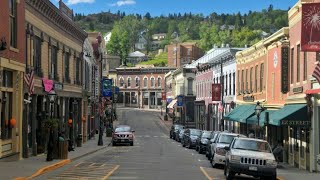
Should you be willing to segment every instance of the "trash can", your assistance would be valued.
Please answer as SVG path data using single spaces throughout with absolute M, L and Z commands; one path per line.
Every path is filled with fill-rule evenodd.
M 82 145 L 82 134 L 78 134 L 77 141 L 77 147 L 81 147 Z
M 110 127 L 106 129 L 106 137 L 111 137 L 112 135 L 112 127 L 111 129 Z
M 58 159 L 68 159 L 68 141 L 62 140 L 64 141 L 60 141 L 59 139 L 58 150 L 59 148 L 58 153 Z

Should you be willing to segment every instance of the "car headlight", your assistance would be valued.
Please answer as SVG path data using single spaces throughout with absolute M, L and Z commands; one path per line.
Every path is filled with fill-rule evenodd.
M 226 153 L 227 152 L 223 149 L 225 148 L 217 148 L 216 150 L 216 154 L 224 156 Z
M 208 140 L 206 139 L 201 139 L 201 143 L 203 144 L 207 144 Z
M 241 157 L 239 156 L 234 155 L 230 155 L 230 160 L 233 161 L 240 161 Z
M 267 163 L 268 166 L 277 166 L 277 161 L 276 160 L 268 159 L 266 163 Z

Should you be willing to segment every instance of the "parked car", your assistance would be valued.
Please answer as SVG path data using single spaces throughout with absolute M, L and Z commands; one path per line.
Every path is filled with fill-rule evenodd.
M 173 124 L 170 130 L 170 138 L 173 139 L 174 139 L 176 135 L 175 135 L 178 131 L 180 129 L 184 129 L 184 126 L 179 124 Z
M 249 138 L 237 137 L 233 139 L 232 143 L 224 148 L 227 152 L 226 155 L 226 159 L 224 171 L 227 180 L 231 180 L 236 174 L 240 175 L 241 174 L 251 175 L 255 177 L 259 176 L 263 179 L 277 180 L 277 173 L 276 171 L 277 163 L 272 151 L 268 142 L 264 140 Z
M 116 127 L 112 135 L 112 142 L 113 146 L 116 146 L 118 144 L 130 144 L 130 146 L 133 146 L 134 144 L 134 132 L 136 132 L 132 130 L 130 126 L 124 125 L 120 125 Z
M 178 133 L 176 133 L 176 137 L 175 140 L 179 142 L 180 142 L 183 136 L 185 129 L 179 129 Z
M 196 142 L 199 137 L 200 139 L 201 131 L 202 130 L 196 129 L 187 129 L 184 133 L 184 139 L 183 144 L 184 142 L 183 146 L 188 148 L 191 149 L 191 148 L 196 146 Z
M 221 131 L 213 131 L 210 136 L 210 138 L 208 142 L 207 141 L 206 150 L 205 154 L 206 152 L 206 157 L 207 157 L 209 161 L 211 157 L 211 145 L 213 141 L 214 143 L 214 141 L 218 136 L 220 132 Z
M 211 146 L 210 162 L 212 165 L 212 167 L 215 167 L 217 165 L 224 165 L 225 163 L 225 156 L 226 152 L 224 148 L 225 146 L 229 146 L 232 141 L 234 137 L 247 137 L 245 136 L 240 134 L 224 132 L 220 132 L 218 136 L 212 143 L 210 146 Z
M 200 138 L 197 139 L 196 146 L 196 151 L 200 152 L 198 153 L 200 154 L 206 150 L 206 146 L 210 138 L 211 132 L 213 131 L 202 131 L 201 136 L 200 134 Z

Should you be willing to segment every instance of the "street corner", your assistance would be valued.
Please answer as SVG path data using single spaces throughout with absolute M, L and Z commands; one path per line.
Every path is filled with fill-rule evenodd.
M 42 175 L 49 172 L 50 171 L 52 171 L 66 165 L 67 164 L 71 162 L 71 160 L 69 159 L 64 159 L 66 160 L 62 160 L 56 163 L 46 166 L 43 167 L 36 171 L 35 173 L 28 177 L 20 177 L 13 179 L 16 180 L 25 180 L 32 179 L 40 175 Z

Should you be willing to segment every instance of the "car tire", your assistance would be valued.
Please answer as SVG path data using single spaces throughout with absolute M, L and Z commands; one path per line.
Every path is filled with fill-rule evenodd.
M 225 172 L 226 180 L 232 180 L 234 178 L 235 174 L 235 173 L 231 171 L 229 165 L 227 165 L 225 169 L 226 169 Z

